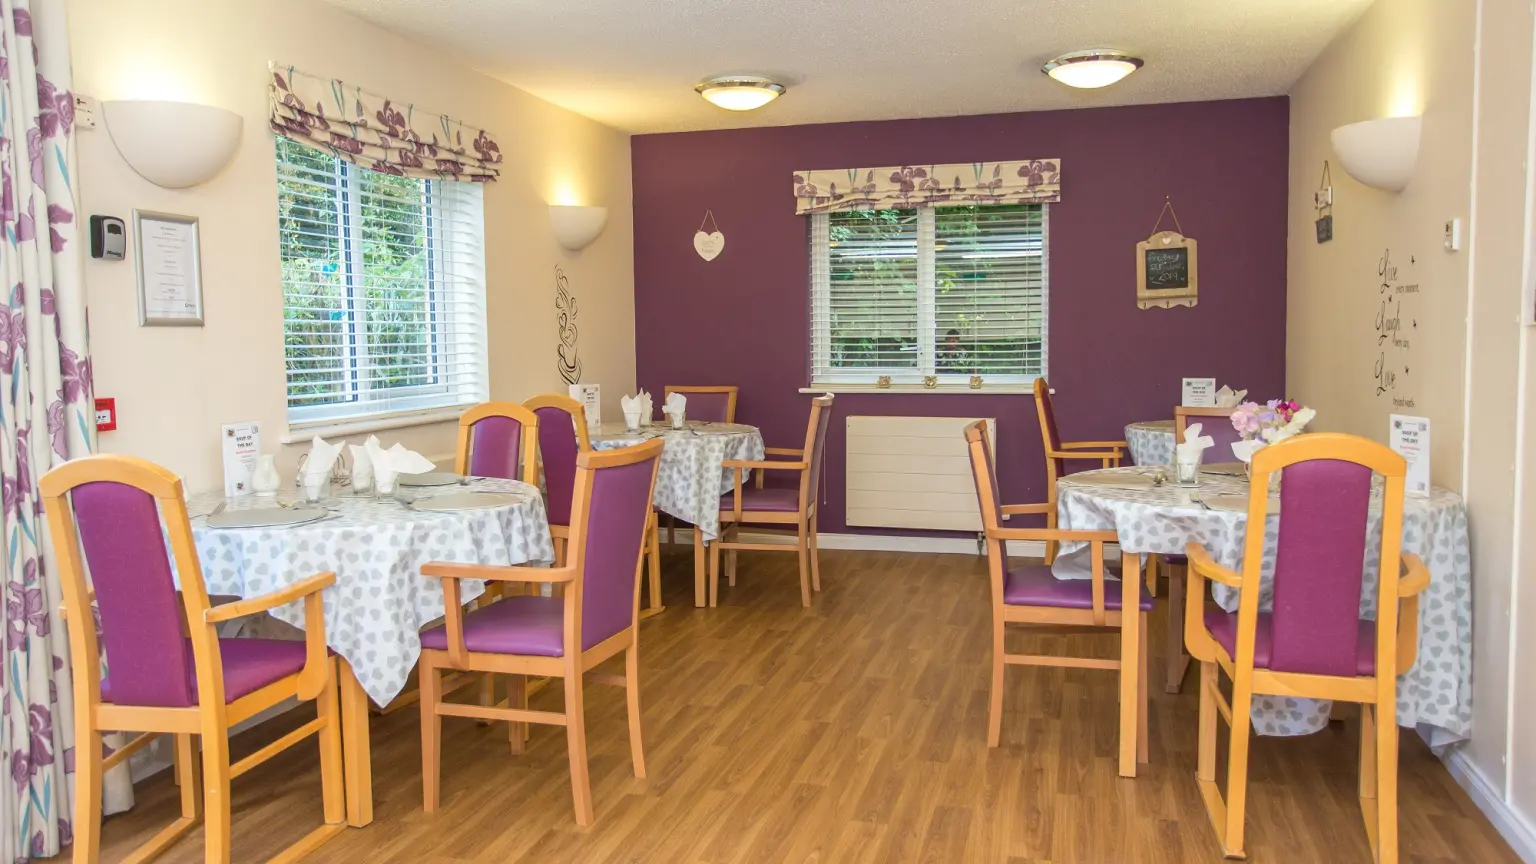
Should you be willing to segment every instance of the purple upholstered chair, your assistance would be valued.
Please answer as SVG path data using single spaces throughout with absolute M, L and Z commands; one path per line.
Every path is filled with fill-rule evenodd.
M 1215 562 L 1200 544 L 1188 544 L 1189 586 L 1186 633 L 1190 653 L 1202 664 L 1197 778 L 1227 858 L 1242 858 L 1251 701 L 1260 695 L 1341 700 L 1362 703 L 1360 797 L 1376 862 L 1398 861 L 1396 681 L 1416 661 L 1418 595 L 1429 583 L 1429 573 L 1417 556 L 1401 553 L 1405 465 L 1403 458 L 1378 442 L 1341 434 L 1303 435 L 1262 449 L 1254 456 L 1241 574 Z M 1283 472 L 1274 562 L 1272 610 L 1260 610 L 1270 475 Z M 1380 543 L 1380 567 L 1374 621 L 1360 617 L 1367 544 Z M 1216 782 L 1217 718 L 1226 717 L 1231 724 L 1226 802 Z M 1238 591 L 1238 612 L 1204 608 L 1206 578 Z M 1380 538 L 1367 536 L 1373 472 L 1384 476 Z M 1223 670 L 1232 680 L 1232 699 L 1222 697 L 1219 678 Z
M 179 479 L 161 467 L 131 456 L 105 455 L 75 459 L 48 472 L 39 482 L 58 561 L 72 659 L 76 766 L 74 862 L 96 864 L 99 854 L 103 774 L 161 734 L 174 734 L 182 816 L 134 853 L 135 859 L 154 857 L 197 824 L 204 807 L 207 862 L 230 861 L 230 779 L 300 741 L 304 736 L 230 764 L 228 729 L 289 698 L 317 701 L 318 718 L 308 731 L 319 735 L 324 824 L 285 851 L 285 855 L 322 844 L 346 827 L 336 661 L 327 653 L 321 591 L 336 581 L 333 572 L 296 580 L 275 593 L 210 608 Z M 301 600 L 305 605 L 305 640 L 220 639 L 215 628 L 219 623 Z M 109 756 L 104 756 L 102 736 L 107 730 L 145 733 Z M 200 735 L 205 800 L 199 802 L 198 755 L 191 736 Z M 104 647 L 109 671 L 103 678 L 100 652 Z M 91 626 L 94 603 L 99 613 L 99 628 Z
M 509 721 L 512 751 L 522 752 L 527 722 L 566 726 L 577 823 L 584 826 L 593 822 L 583 709 L 583 673 L 620 652 L 625 655 L 630 741 L 635 776 L 645 777 L 639 713 L 637 634 L 640 578 L 644 541 L 650 526 L 651 502 L 663 441 L 655 440 L 620 450 L 581 452 L 577 457 L 568 561 L 557 569 L 432 563 L 423 566 L 423 575 L 442 580 L 446 610 L 445 623 L 421 633 L 420 675 L 424 810 L 435 811 L 438 805 L 442 715 Z M 441 669 L 507 674 L 512 677 L 507 709 L 442 702 Z M 552 583 L 565 586 L 562 596 L 518 595 L 467 613 L 460 608 L 460 578 L 529 584 Z M 524 675 L 565 679 L 564 712 L 528 711 Z
M 461 475 L 519 480 L 535 485 L 538 481 L 536 456 L 539 444 L 539 417 L 521 404 L 505 402 L 488 402 L 471 407 L 460 416 L 456 471 Z
M 686 399 L 686 414 L 688 420 L 722 423 L 734 423 L 739 388 L 735 386 L 674 386 L 664 387 L 664 398 L 674 392 L 684 395 Z
M 1071 472 L 1071 463 L 1098 462 L 1102 468 L 1118 467 L 1128 449 L 1126 441 L 1063 441 L 1058 428 L 1051 387 L 1041 376 L 1035 380 L 1033 389 L 1047 470 L 1047 508 L 1043 509 L 1048 528 L 1055 528 L 1057 523 L 1057 480 Z M 1053 563 L 1058 546 L 1056 541 L 1046 541 L 1045 564 Z
M 1000 743 L 1004 671 L 1007 664 L 1116 670 L 1120 677 L 1119 774 L 1134 778 L 1138 762 L 1147 762 L 1147 614 L 1153 607 L 1153 599 L 1138 579 L 1115 583 L 1105 581 L 1104 544 L 1116 542 L 1116 532 L 1001 527 L 1003 515 L 1046 514 L 1051 504 L 1001 505 L 985 423 L 980 420 L 967 426 L 965 432 L 986 540 L 992 595 L 992 657 L 987 744 L 994 747 Z M 1048 655 L 1006 654 L 1005 629 L 1008 624 L 1109 628 L 1120 631 L 1120 659 L 1114 660 Z M 1057 580 L 1048 566 L 1027 566 L 1010 569 L 1005 546 L 1008 540 L 1082 542 L 1091 545 L 1091 579 Z M 1127 605 L 1136 608 L 1136 614 L 1122 614 Z

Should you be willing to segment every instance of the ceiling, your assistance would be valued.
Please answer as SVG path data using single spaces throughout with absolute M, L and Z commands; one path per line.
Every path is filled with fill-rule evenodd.
M 1322 49 L 1370 4 L 1370 0 L 859 0 L 780 0 L 770 3 L 735 0 L 326 0 L 391 31 L 450 53 L 499 79 L 615 128 L 637 133 L 989 113 L 1246 97 L 1284 94 Z M 1122 48 L 1146 59 L 1146 67 L 1119 84 L 1097 91 L 1073 91 L 1039 73 L 1041 63 L 1060 53 L 1094 47 Z M 757 112 L 732 113 L 703 102 L 691 89 L 704 78 L 727 73 L 762 73 L 790 87 L 787 95 Z

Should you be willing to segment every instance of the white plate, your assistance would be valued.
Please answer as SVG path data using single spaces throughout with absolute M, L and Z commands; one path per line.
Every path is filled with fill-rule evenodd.
M 398 485 L 412 487 L 434 487 L 458 484 L 465 479 L 462 475 L 449 472 L 426 472 L 414 474 L 401 474 L 397 476 Z
M 330 515 L 327 510 L 315 508 L 290 508 L 265 507 L 228 511 L 207 518 L 206 523 L 209 527 L 222 529 L 243 528 L 279 527 L 296 526 L 323 519 Z
M 1240 478 L 1247 478 L 1242 462 L 1222 462 L 1201 466 L 1201 473 L 1216 476 L 1228 476 Z
M 521 504 L 526 500 L 523 496 L 508 493 L 474 492 L 460 492 L 424 497 L 411 502 L 408 506 L 416 511 L 437 512 L 452 512 L 485 509 Z
M 1213 495 L 1211 496 L 1202 496 L 1201 500 L 1212 509 L 1239 512 L 1248 512 L 1249 496 L 1241 495 Z M 1280 508 L 1280 500 L 1278 496 L 1268 498 L 1267 512 L 1272 513 L 1277 512 Z
M 1152 476 L 1136 473 L 1102 473 L 1086 472 L 1081 474 L 1065 475 L 1060 481 L 1063 485 L 1074 486 L 1085 486 L 1142 490 L 1154 489 L 1155 484 Z

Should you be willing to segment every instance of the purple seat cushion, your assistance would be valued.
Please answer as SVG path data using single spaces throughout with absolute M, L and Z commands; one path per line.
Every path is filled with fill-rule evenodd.
M 1166 555 L 1162 556 L 1164 562 L 1169 564 L 1182 566 L 1188 564 L 1188 560 L 1186 556 L 1181 554 L 1176 554 L 1172 555 Z
M 1235 657 L 1238 614 L 1208 609 L 1205 613 L 1205 624 L 1214 639 L 1231 657 Z M 1358 624 L 1355 658 L 1356 675 L 1371 676 L 1375 674 L 1375 622 L 1361 619 Z M 1269 669 L 1272 653 L 1272 618 L 1270 613 L 1259 613 L 1255 641 L 1254 668 Z
M 1049 566 L 1027 566 L 1013 570 L 1005 575 L 1004 603 L 1008 605 L 1046 607 L 1068 609 L 1093 609 L 1092 581 L 1088 579 L 1073 579 L 1065 580 L 1054 578 Z M 1118 610 L 1122 608 L 1121 586 L 1106 582 L 1104 594 L 1105 609 Z M 1152 611 L 1154 602 L 1144 584 L 1139 586 L 1141 611 Z
M 563 598 L 537 596 L 512 596 L 464 614 L 464 642 L 468 652 L 555 657 L 563 656 Z M 423 649 L 448 650 L 446 625 L 440 625 L 421 632 L 420 639 Z
M 785 512 L 792 513 L 799 511 L 799 488 L 769 488 L 759 489 L 743 485 L 743 511 L 774 512 Z M 722 495 L 720 506 L 722 511 L 730 511 L 734 509 L 734 492 Z
M 307 644 L 303 641 L 251 638 L 232 638 L 219 641 L 221 655 L 226 703 L 230 703 L 300 671 L 305 662 Z M 185 647 L 189 661 L 187 665 L 191 688 L 195 698 L 198 690 L 194 665 L 190 662 L 192 642 L 185 640 Z M 104 702 L 112 702 L 110 676 L 101 681 L 101 694 Z

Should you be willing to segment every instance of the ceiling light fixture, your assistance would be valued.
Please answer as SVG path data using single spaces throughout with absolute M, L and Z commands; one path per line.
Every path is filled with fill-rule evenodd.
M 757 76 L 723 76 L 708 80 L 696 86 L 695 90 L 706 100 L 719 107 L 734 111 L 749 111 L 763 106 L 782 95 L 787 88 L 766 78 Z
M 1091 49 L 1064 54 L 1051 60 L 1042 67 L 1043 72 L 1059 82 L 1071 87 L 1083 89 L 1093 89 L 1108 86 L 1121 80 L 1143 66 L 1143 60 L 1120 51 L 1111 49 Z

